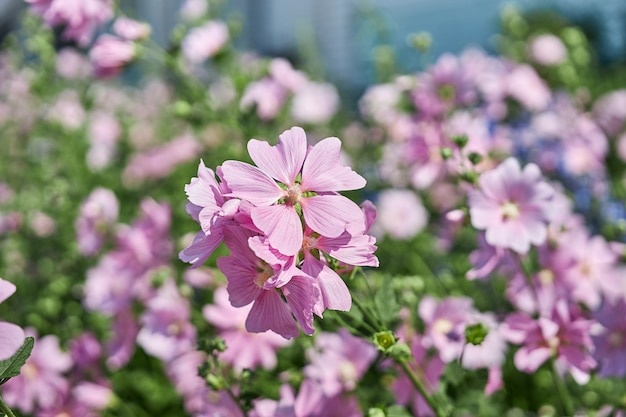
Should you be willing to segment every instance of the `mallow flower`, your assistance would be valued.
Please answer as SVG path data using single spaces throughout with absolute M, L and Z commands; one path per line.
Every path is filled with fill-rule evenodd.
M 222 166 L 223 178 L 233 192 L 226 195 L 250 201 L 253 205 L 250 214 L 254 225 L 268 237 L 270 245 L 285 255 L 292 256 L 301 250 L 303 239 L 303 229 L 299 211 L 303 214 L 305 224 L 321 236 L 337 237 L 345 231 L 350 223 L 363 222 L 363 213 L 355 203 L 336 192 L 359 189 L 366 185 L 365 179 L 348 167 L 342 165 L 340 161 L 341 141 L 336 137 L 326 138 L 308 150 L 306 135 L 302 128 L 294 127 L 280 134 L 278 146 L 270 146 L 267 142 L 251 139 L 248 143 L 249 154 L 257 166 L 238 161 L 226 161 Z

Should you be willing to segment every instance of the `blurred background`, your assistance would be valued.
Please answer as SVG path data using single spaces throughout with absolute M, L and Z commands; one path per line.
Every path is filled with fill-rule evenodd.
M 352 95 L 362 91 L 365 86 L 375 81 L 374 60 L 384 58 L 385 53 L 393 54 L 400 71 L 414 71 L 424 66 L 424 61 L 410 44 L 410 36 L 418 32 L 427 32 L 433 39 L 428 58 L 431 63 L 444 52 L 459 53 L 469 46 L 479 46 L 489 52 L 497 50 L 503 12 L 513 7 L 526 14 L 539 16 L 549 14 L 561 16 L 571 24 L 581 28 L 597 52 L 599 61 L 605 65 L 624 60 L 626 56 L 626 0 L 526 0 L 515 2 L 504 0 L 480 0 L 474 3 L 463 0 L 304 0 L 296 2 L 288 0 L 229 0 L 223 2 L 222 15 L 239 19 L 242 31 L 235 41 L 235 46 L 242 49 L 258 51 L 261 55 L 288 57 L 295 61 L 305 51 L 318 67 L 313 69 L 330 81 L 340 85 Z M 164 47 L 167 43 L 169 35 L 179 20 L 179 12 L 184 0 L 123 0 L 120 7 L 130 16 L 150 24 L 154 40 Z M 1 0 L 0 5 L 0 34 L 7 34 L 19 21 L 18 16 L 28 5 L 22 0 Z

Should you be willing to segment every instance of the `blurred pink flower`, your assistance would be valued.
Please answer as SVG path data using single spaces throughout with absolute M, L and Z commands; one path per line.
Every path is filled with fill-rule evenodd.
M 104 34 L 99 37 L 91 48 L 89 56 L 93 66 L 94 75 L 99 78 L 110 78 L 118 75 L 123 69 L 127 65 L 136 57 L 136 47 L 133 42 L 108 34 Z
M 198 64 L 205 61 L 219 52 L 229 40 L 229 34 L 227 25 L 221 21 L 214 20 L 206 22 L 203 26 L 192 28 L 182 41 L 181 46 L 183 56 L 193 64 Z
M 338 93 L 336 89 L 332 84 L 308 82 L 297 90 L 293 97 L 291 107 L 291 115 L 296 122 L 318 124 L 327 123 L 339 109 L 340 101 Z
M 305 73 L 294 69 L 290 62 L 283 58 L 273 58 L 269 65 L 269 74 L 272 79 L 286 89 L 292 92 L 296 92 L 303 88 L 305 88 L 309 82 Z
M 14 407 L 25 413 L 32 413 L 37 407 L 42 408 L 50 407 L 58 403 L 68 391 L 70 387 L 67 379 L 62 375 L 72 367 L 71 357 L 67 353 L 60 351 L 58 337 L 50 335 L 39 338 L 29 328 L 26 334 L 36 338 L 35 344 L 32 353 L 21 370 L 20 375 L 12 378 L 3 385 L 2 395 L 5 401 L 10 407 Z
M 91 65 L 85 56 L 76 49 L 70 47 L 66 47 L 59 50 L 56 56 L 56 63 L 55 67 L 57 72 L 61 77 L 72 80 L 84 79 L 91 73 Z
M 601 330 L 594 333 L 592 337 L 595 348 L 593 354 L 599 364 L 598 375 L 604 378 L 614 376 L 618 378 L 623 378 L 626 374 L 626 319 L 626 300 L 622 298 L 615 301 L 610 301 L 606 300 L 600 308 L 593 313 L 593 317 L 601 326 Z
M 560 38 L 551 34 L 545 34 L 534 37 L 529 41 L 528 50 L 531 60 L 541 65 L 548 66 L 555 66 L 564 62 L 567 58 L 568 51 Z
M 255 105 L 257 116 L 262 120 L 270 120 L 277 116 L 285 102 L 287 94 L 286 89 L 276 81 L 271 78 L 267 77 L 251 83 L 246 88 L 240 102 L 240 108 L 245 111 Z
M 185 0 L 181 7 L 179 12 L 181 16 L 185 19 L 189 21 L 199 19 L 205 15 L 208 10 L 208 4 L 207 0 Z
M 112 28 L 114 33 L 123 39 L 131 41 L 136 41 L 144 39 L 150 36 L 151 30 L 150 26 L 146 23 L 140 22 L 120 15 L 115 21 Z
M 119 203 L 114 193 L 108 189 L 98 187 L 92 191 L 85 201 L 82 203 L 79 215 L 75 223 L 79 251 L 85 255 L 91 256 L 97 253 L 101 248 L 104 242 L 106 235 L 111 233 L 118 217 L 119 207 Z
M 110 113 L 105 111 L 97 111 L 91 114 L 88 136 L 90 146 L 86 158 L 88 166 L 92 171 L 96 172 L 100 171 L 110 165 L 114 158 L 117 150 L 117 143 L 119 140 L 122 132 L 121 127 L 116 117 Z
M 282 347 L 287 346 L 290 342 L 272 331 L 256 333 L 248 333 L 245 328 L 245 322 L 252 305 L 237 308 L 232 306 L 228 300 L 228 292 L 225 288 L 221 287 L 215 290 L 212 304 L 206 305 L 203 309 L 203 315 L 205 319 L 219 329 L 219 336 L 224 339 L 227 349 L 220 354 L 220 359 L 233 366 L 236 370 L 241 371 L 246 368 L 253 369 L 260 367 L 267 369 L 272 369 L 276 367 L 277 361 L 276 351 Z
M 486 231 L 486 241 L 491 245 L 510 249 L 522 254 L 528 252 L 531 244 L 538 245 L 543 244 L 547 237 L 547 226 L 553 189 L 543 180 L 538 167 L 534 164 L 529 164 L 522 170 L 517 160 L 513 158 L 508 158 L 495 169 L 482 174 L 479 179 L 480 189 L 469 191 L 469 206 L 472 225 L 477 229 Z
M 424 207 L 420 197 L 414 192 L 408 189 L 388 189 L 379 193 L 377 200 L 377 209 L 378 213 L 376 221 L 373 226 L 375 236 L 389 235 L 392 239 L 407 240 L 412 239 L 425 228 L 428 223 L 428 213 Z
M 551 101 L 551 92 L 545 81 L 541 79 L 534 69 L 528 65 L 523 64 L 515 67 L 507 76 L 505 81 L 507 93 L 530 111 L 540 111 L 545 109 Z

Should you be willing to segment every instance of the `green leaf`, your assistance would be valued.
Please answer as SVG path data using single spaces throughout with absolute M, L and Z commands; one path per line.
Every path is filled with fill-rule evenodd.
M 25 340 L 23 344 L 13 356 L 7 359 L 0 361 L 0 381 L 4 382 L 10 378 L 19 375 L 21 367 L 25 364 L 26 360 L 30 357 L 34 344 L 34 338 L 29 336 Z
M 397 405 L 394 405 L 387 408 L 387 417 L 411 417 L 412 415 L 407 411 L 405 407 Z
M 397 301 L 395 293 L 392 286 L 392 279 L 388 277 L 382 280 L 381 286 L 375 296 L 375 302 L 377 310 L 380 315 L 380 319 L 386 327 L 391 328 L 390 324 L 399 317 L 399 313 L 401 308 Z

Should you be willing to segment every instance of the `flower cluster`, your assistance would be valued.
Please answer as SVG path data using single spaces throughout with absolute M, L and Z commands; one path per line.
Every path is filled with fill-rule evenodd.
M 200 162 L 197 176 L 185 187 L 189 200 L 186 211 L 202 226 L 192 244 L 180 253 L 180 258 L 196 267 L 203 264 L 223 240 L 231 254 L 218 259 L 218 266 L 228 280 L 228 290 L 231 303 L 238 308 L 253 303 L 245 327 L 252 332 L 273 331 L 287 338 L 297 336 L 299 332 L 293 315 L 305 334 L 313 334 L 313 315 L 322 316 L 325 309 L 350 310 L 351 298 L 346 284 L 332 268 L 339 263 L 355 266 L 377 266 L 375 239 L 366 234 L 369 228 L 364 211 L 356 204 L 337 192 L 365 187 L 365 179 L 341 163 L 341 142 L 336 138 L 327 138 L 308 148 L 306 134 L 302 128 L 294 127 L 280 134 L 278 145 L 271 146 L 266 142 L 254 139 L 248 141 L 248 151 L 256 166 L 237 161 L 225 161 L 217 170 L 219 183 L 213 171 Z

